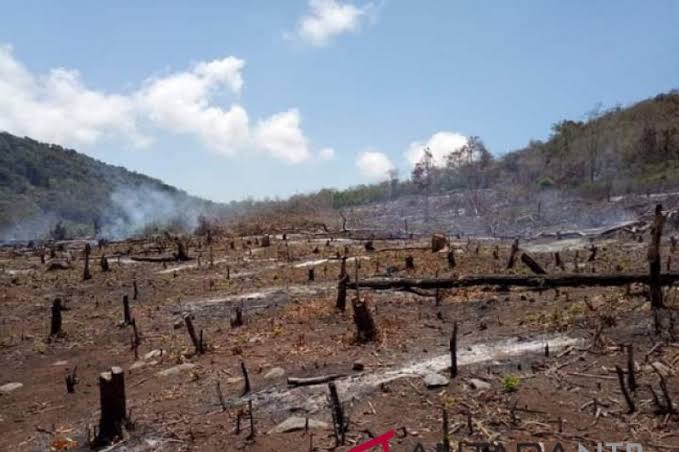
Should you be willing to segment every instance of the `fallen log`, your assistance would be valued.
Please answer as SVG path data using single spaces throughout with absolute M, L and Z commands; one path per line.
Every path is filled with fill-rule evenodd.
M 417 288 L 421 289 L 452 288 L 479 286 L 515 286 L 545 288 L 591 286 L 624 286 L 634 283 L 648 284 L 650 279 L 648 273 L 629 273 L 625 274 L 569 274 L 530 276 L 508 275 L 488 275 L 462 276 L 458 278 L 374 278 L 359 280 L 358 286 L 376 290 L 407 289 Z M 660 285 L 670 285 L 679 281 L 679 273 L 665 273 L 660 276 Z M 347 289 L 356 289 L 356 282 L 347 283 Z
M 299 377 L 288 377 L 287 382 L 289 386 L 297 387 L 298 386 L 305 386 L 323 384 L 333 381 L 343 376 L 338 374 L 333 374 L 329 375 L 326 375 L 314 377 L 309 377 L 305 378 Z
M 130 256 L 130 260 L 141 262 L 150 262 L 154 263 L 171 262 L 175 262 L 179 260 L 175 255 L 169 255 L 165 256 Z M 183 260 L 191 260 L 194 258 L 189 257 Z

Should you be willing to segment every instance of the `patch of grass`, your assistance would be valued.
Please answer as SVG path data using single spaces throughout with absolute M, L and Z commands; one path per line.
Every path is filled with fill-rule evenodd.
M 507 392 L 513 392 L 517 391 L 519 386 L 520 386 L 521 382 L 520 378 L 514 375 L 508 375 L 504 377 L 502 382 L 504 390 Z

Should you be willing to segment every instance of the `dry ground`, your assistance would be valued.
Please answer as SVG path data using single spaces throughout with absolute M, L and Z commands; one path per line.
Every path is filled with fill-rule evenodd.
M 505 270 L 510 242 L 455 241 L 457 267 L 449 270 L 445 254 L 422 250 L 404 251 L 397 248 L 428 245 L 426 240 L 374 242 L 378 252 L 366 252 L 362 242 L 290 236 L 286 242 L 274 237 L 270 247 L 260 247 L 250 238 L 236 238 L 234 250 L 226 237 L 213 243 L 214 266 L 209 266 L 208 247 L 195 237 L 189 253 L 202 261 L 167 265 L 128 261 L 127 254 L 141 254 L 146 243 L 123 242 L 92 251 L 92 280 L 82 281 L 82 248 L 71 251 L 77 258 L 72 269 L 47 272 L 34 251 L 3 249 L 0 259 L 0 384 L 19 382 L 24 386 L 0 395 L 0 451 L 37 451 L 87 447 L 88 432 L 99 422 L 98 374 L 114 365 L 124 368 L 132 427 L 123 441 L 111 450 L 290 451 L 327 450 L 336 446 L 331 428 L 268 434 L 269 430 L 293 414 L 331 424 L 328 404 L 276 398 L 287 391 L 286 378 L 338 374 L 350 376 L 376 374 L 446 353 L 453 323 L 458 322 L 461 354 L 476 344 L 546 337 L 570 337 L 579 341 L 566 348 L 503 358 L 460 367 L 459 375 L 443 388 L 427 389 L 421 377 L 402 378 L 374 387 L 340 393 L 350 420 L 346 444 L 335 449 L 342 452 L 374 435 L 398 428 L 391 450 L 412 451 L 419 442 L 429 451 L 442 439 L 442 409 L 448 412 L 450 442 L 498 440 L 506 444 L 522 440 L 574 447 L 579 442 L 590 447 L 599 442 L 640 442 L 646 450 L 679 450 L 679 414 L 658 413 L 650 387 L 664 404 L 658 374 L 663 373 L 675 409 L 679 410 L 679 343 L 672 330 L 679 300 L 676 287 L 666 290 L 667 309 L 661 314 L 663 333 L 656 335 L 644 287 L 546 290 L 482 288 L 444 291 L 438 306 L 433 297 L 410 293 L 360 291 L 368 300 L 380 333 L 378 342 L 356 344 L 351 309 L 339 314 L 334 307 L 339 263 L 337 253 L 361 256 L 359 274 L 363 279 L 396 267 L 392 276 L 448 276 L 494 273 L 529 274 L 519 261 L 513 270 Z M 595 242 L 600 249 L 594 262 L 586 262 L 589 251 L 579 249 L 580 272 L 646 271 L 645 244 L 622 238 Z M 629 415 L 615 372 L 615 365 L 627 369 L 626 344 L 633 344 L 638 389 L 632 394 L 637 411 Z M 142 336 L 136 360 L 131 347 L 132 328 L 121 325 L 123 294 L 132 297 L 134 280 L 139 284 L 139 299 L 131 300 L 133 316 Z M 55 297 L 66 299 L 62 337 L 49 340 L 50 306 Z M 204 330 L 208 351 L 196 356 L 181 317 L 191 311 L 196 328 Z M 557 244 L 524 243 L 524 247 L 551 273 L 559 273 L 551 255 Z M 256 435 L 251 439 L 247 414 L 236 433 L 238 412 L 244 412 L 252 399 Z M 571 272 L 576 248 L 590 244 L 574 241 L 560 254 Z M 63 378 L 76 365 L 79 381 L 74 394 L 67 394 Z M 251 378 L 252 394 L 243 397 L 242 361 Z M 234 307 L 243 307 L 245 325 L 231 328 Z M 111 256 L 111 269 L 105 274 L 97 265 L 101 252 Z M 157 372 L 185 363 L 196 365 L 167 377 Z M 491 387 L 481 390 L 470 387 L 472 377 L 487 381 Z M 403 270 L 406 253 L 414 255 L 416 270 Z M 275 366 L 284 369 L 285 375 L 264 377 Z M 218 381 L 225 400 L 226 410 L 222 409 L 217 394 Z M 315 268 L 315 282 L 308 282 L 308 268 Z M 324 385 L 311 391 L 328 391 Z

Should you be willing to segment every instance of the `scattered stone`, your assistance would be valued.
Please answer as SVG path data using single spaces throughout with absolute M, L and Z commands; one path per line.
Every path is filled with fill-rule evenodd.
M 189 363 L 185 363 L 183 364 L 177 365 L 161 371 L 157 372 L 157 375 L 161 377 L 173 376 L 192 369 L 197 366 L 195 364 Z
M 486 390 L 491 388 L 491 384 L 483 380 L 475 378 L 470 378 L 468 382 L 472 389 L 482 390 Z
M 284 377 L 286 373 L 284 369 L 280 367 L 275 367 L 271 369 L 264 375 L 265 380 L 266 379 L 278 379 Z
M 307 418 L 296 416 L 292 416 L 276 426 L 269 431 L 268 434 L 284 433 L 303 430 L 307 427 Z M 324 422 L 312 419 L 308 419 L 308 429 L 329 429 L 329 425 Z
M 449 385 L 449 379 L 439 374 L 431 372 L 425 375 L 424 379 L 424 383 L 426 387 L 430 389 Z
M 129 370 L 133 370 L 141 368 L 145 366 L 146 364 L 146 362 L 142 361 L 135 361 L 129 368 Z
M 0 386 L 0 393 L 5 394 L 7 394 L 23 387 L 23 383 L 17 382 L 11 382 Z
M 161 357 L 164 353 L 165 352 L 161 349 L 154 349 L 144 355 L 144 360 L 148 361 L 149 360 L 153 358 Z

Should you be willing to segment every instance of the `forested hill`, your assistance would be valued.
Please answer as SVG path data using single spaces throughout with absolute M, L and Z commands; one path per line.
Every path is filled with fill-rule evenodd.
M 192 226 L 200 214 L 216 207 L 213 203 L 189 195 L 156 179 L 96 160 L 72 150 L 0 132 L 0 240 L 43 237 L 55 232 L 61 235 L 93 235 L 97 232 L 108 237 L 121 237 L 161 225 Z

